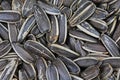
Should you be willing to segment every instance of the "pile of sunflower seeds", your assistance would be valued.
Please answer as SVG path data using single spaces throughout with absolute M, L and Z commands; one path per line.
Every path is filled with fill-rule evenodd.
M 0 80 L 120 80 L 120 0 L 0 0 Z

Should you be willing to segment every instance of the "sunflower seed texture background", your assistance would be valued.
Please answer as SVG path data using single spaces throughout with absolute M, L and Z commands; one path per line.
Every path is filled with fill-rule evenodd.
M 120 80 L 120 0 L 0 0 L 0 80 Z

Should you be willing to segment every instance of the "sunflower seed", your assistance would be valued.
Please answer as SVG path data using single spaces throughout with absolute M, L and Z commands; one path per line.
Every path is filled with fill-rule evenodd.
M 21 0 L 12 0 L 12 10 L 20 11 L 21 13 L 22 9 L 23 4 Z
M 102 44 L 96 43 L 86 43 L 81 47 L 84 49 L 89 52 L 104 53 L 108 51 L 106 49 Z
M 109 57 L 111 56 L 101 53 L 91 53 L 87 55 L 90 57 L 94 57 L 98 59 L 99 60 Z
M 117 73 L 117 77 L 116 80 L 119 80 L 120 78 L 120 68 Z
M 92 27 L 89 23 L 85 22 L 83 22 L 79 25 L 77 25 L 78 29 L 79 29 L 87 34 L 96 38 L 99 38 L 100 37 L 100 33 Z
M 12 80 L 13 76 L 18 65 L 18 60 L 12 60 L 11 62 L 7 64 L 5 68 L 2 72 L 0 76 L 0 79 L 3 80 Z
M 119 57 L 111 57 L 103 59 L 102 64 L 103 65 L 107 63 L 108 63 L 114 68 L 119 68 L 120 66 L 120 64 L 118 63 L 120 59 Z
M 97 30 L 98 28 L 98 31 L 102 32 L 106 32 L 108 28 L 107 23 L 104 21 L 98 18 L 94 19 L 96 18 L 91 19 L 93 18 L 88 19 L 90 20 L 90 24 L 92 24 L 94 28 L 95 27 Z
M 17 11 L 7 10 L 3 10 L 5 11 L 0 11 L 0 22 L 7 22 L 12 23 L 20 21 L 21 17 L 19 12 Z
M 61 13 L 59 9 L 55 6 L 54 5 L 45 3 L 41 1 L 38 1 L 38 5 L 42 8 L 45 9 L 46 13 L 54 15 L 59 15 Z
M 67 69 L 65 65 L 60 59 L 55 59 L 57 60 L 52 63 L 56 66 L 56 67 L 58 71 L 59 75 L 59 80 L 72 80 L 68 70 Z
M 36 72 L 34 66 L 32 64 L 28 64 L 24 63 L 23 66 L 23 70 L 24 68 L 30 80 L 31 78 L 32 80 L 36 78 Z
M 47 36 L 48 42 L 53 43 L 54 43 L 58 40 L 59 32 L 58 20 L 56 16 L 50 16 L 51 26 L 51 30 L 48 34 L 47 32 Z
M 30 15 L 23 24 L 20 30 L 17 38 L 19 42 L 22 42 L 30 31 L 34 26 L 35 24 L 35 19 L 33 15 Z
M 11 53 L 9 52 L 8 54 L 1 58 L 4 59 L 10 60 L 13 59 L 18 59 L 19 58 L 16 53 L 11 54 L 12 52 Z
M 17 37 L 18 33 L 17 28 L 15 24 L 16 23 L 8 23 L 8 27 L 9 37 L 10 42 L 13 43 L 17 42 Z
M 63 4 L 68 7 L 75 1 L 73 0 L 63 0 Z
M 5 0 L 1 2 L 1 6 L 3 10 L 11 10 L 11 3 L 10 5 L 9 1 Z
M 69 30 L 69 35 L 74 38 L 76 38 L 80 40 L 87 41 L 87 42 L 96 43 L 98 41 L 96 39 L 90 36 L 89 36 L 86 34 L 78 30 Z
M 33 6 L 35 19 L 38 26 L 38 28 L 42 34 L 43 33 L 48 32 L 51 28 L 50 22 L 48 17 L 44 10 L 39 7 L 38 5 L 35 5 Z
M 1 60 L 0 61 L 0 71 L 2 71 L 8 63 L 9 61 L 5 59 Z
M 35 35 L 35 36 L 39 34 L 40 32 L 36 24 L 30 31 L 31 34 Z
M 36 41 L 36 37 L 32 34 L 30 34 L 27 36 L 27 40 L 31 40 Z
M 58 71 L 55 65 L 54 65 L 50 63 L 49 62 L 48 68 L 46 70 L 46 74 L 47 80 L 59 80 L 59 76 Z
M 9 42 L 9 41 L 6 40 L 0 43 L 0 58 L 6 55 L 10 52 L 11 48 L 11 46 Z
M 51 44 L 50 47 L 51 50 L 56 53 L 56 54 L 65 56 L 69 58 L 74 58 L 79 56 L 79 54 L 71 50 L 70 49 L 60 45 L 56 44 Z
M 69 7 L 64 7 L 61 11 L 62 14 L 66 14 L 68 20 L 72 15 L 72 9 L 68 8 Z
M 114 31 L 116 27 L 117 21 L 117 19 L 116 19 L 109 25 L 109 30 L 108 28 L 107 33 L 109 36 L 110 34 L 111 36 Z
M 33 62 L 34 60 L 32 56 L 23 48 L 19 45 L 21 44 L 15 43 L 13 43 L 12 46 L 17 55 L 25 62 L 29 64 Z
M 45 59 L 41 57 L 42 58 L 37 59 L 36 62 L 36 66 L 38 74 L 38 79 L 41 80 L 46 80 L 46 75 L 45 75 L 47 67 L 48 67 Z
M 51 51 L 46 47 L 42 44 L 35 41 L 29 40 L 25 42 L 25 48 L 31 51 L 31 49 L 34 53 L 38 54 L 42 54 L 40 55 L 44 57 L 52 60 L 56 58 L 55 57 Z
M 27 17 L 34 11 L 32 9 L 34 4 L 36 3 L 36 0 L 25 0 L 25 1 L 22 7 L 22 15 L 23 17 Z
M 108 79 L 109 80 L 116 80 L 115 74 L 111 75 Z
M 87 54 L 87 53 L 82 47 L 82 42 L 74 38 L 70 37 L 68 45 L 69 45 L 71 49 L 80 54 L 80 56 L 86 56 Z
M 98 66 L 91 66 L 86 69 L 81 73 L 81 77 L 82 77 L 86 80 L 91 80 L 96 77 L 97 77 L 99 73 L 99 69 Z
M 78 58 L 73 61 L 76 63 L 81 67 L 86 67 L 90 66 L 95 65 L 99 62 L 98 61 L 96 58 L 92 57 L 80 57 L 82 58 Z
M 67 18 L 65 14 L 61 14 L 60 16 L 59 14 L 58 20 L 59 24 L 58 22 L 59 28 L 59 38 L 58 42 L 61 44 L 64 44 L 66 40 L 67 36 Z
M 115 41 L 108 36 L 104 34 L 101 38 L 101 40 L 104 45 L 108 51 L 111 55 L 116 57 L 119 56 L 120 56 L 120 51 L 117 44 L 116 45 Z
M 63 2 L 63 0 L 51 0 L 51 2 L 52 4 L 57 6 L 59 8 L 62 6 Z
M 83 22 L 85 20 L 89 17 L 94 13 L 96 7 L 92 2 L 88 1 L 86 2 L 83 4 L 82 3 L 82 7 L 81 5 L 72 16 L 69 21 L 71 23 L 69 24 L 74 24 L 75 21 L 79 20 L 79 23 Z M 89 12 L 88 13 L 88 11 L 89 11 Z
M 27 73 L 24 71 L 26 70 L 20 69 L 18 73 L 19 73 L 19 80 L 27 80 L 28 78 Z
M 59 58 L 62 62 L 63 60 L 63 62 L 66 66 L 67 67 L 69 72 L 72 74 L 79 74 L 80 73 L 80 69 L 78 65 L 70 59 L 64 56 L 59 56 Z
M 120 24 L 118 24 L 116 28 L 114 33 L 113 34 L 113 39 L 117 42 L 119 37 L 120 37 L 119 33 L 120 31 Z
M 4 40 L 8 39 L 8 30 L 5 26 L 0 23 L 0 34 L 1 38 L 6 39 Z
M 96 8 L 95 12 L 94 13 L 90 18 L 92 18 L 103 19 L 107 19 L 106 18 L 108 14 L 109 13 L 105 10 L 101 8 Z
M 120 22 L 120 0 L 0 0 L 0 80 L 119 80 L 120 76 L 120 72 L 119 67 L 120 69 L 119 61 L 120 57 L 120 28 L 119 30 Z
M 72 79 L 73 80 L 85 80 L 80 77 L 75 75 L 71 75 Z
M 108 77 L 112 75 L 113 69 L 111 65 L 107 63 L 102 66 L 101 67 L 101 74 L 100 75 L 101 79 L 108 79 Z
M 74 0 L 72 4 L 70 5 L 70 9 L 71 8 L 73 12 L 77 11 L 78 8 L 83 4 L 89 0 Z

